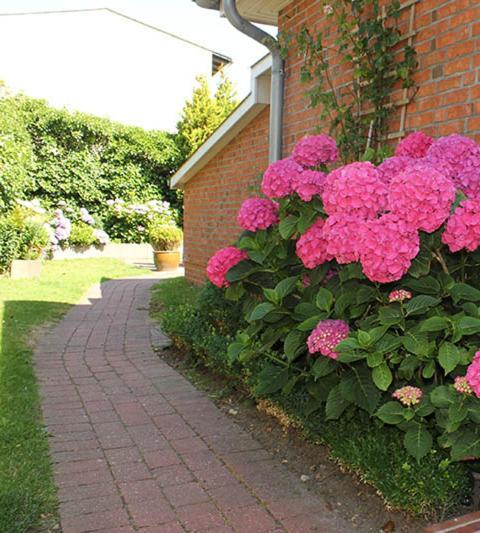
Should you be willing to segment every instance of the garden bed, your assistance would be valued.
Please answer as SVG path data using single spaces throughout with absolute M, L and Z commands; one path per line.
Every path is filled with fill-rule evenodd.
M 367 415 L 327 422 L 320 411 L 309 413 L 305 395 L 292 393 L 286 400 L 277 394 L 265 394 L 260 397 L 252 386 L 259 368 L 250 367 L 247 372 L 240 372 L 226 363 L 226 350 L 238 325 L 240 313 L 234 304 L 224 300 L 222 293 L 208 284 L 202 291 L 181 279 L 161 283 L 153 294 L 152 315 L 160 320 L 166 333 L 170 335 L 183 354 L 188 354 L 186 371 L 191 372 L 190 366 L 205 366 L 218 377 L 219 372 L 224 377 L 212 388 L 221 397 L 224 390 L 235 398 L 249 398 L 250 402 L 268 399 L 279 419 L 299 428 L 293 433 L 297 439 L 327 446 L 315 448 L 319 457 L 329 456 L 344 470 L 354 474 L 354 480 L 362 481 L 374 488 L 389 508 L 403 509 L 410 514 L 432 522 L 438 521 L 454 514 L 467 512 L 472 485 L 469 471 L 460 463 L 449 463 L 445 452 L 435 448 L 419 463 L 403 448 L 401 431 L 394 427 L 383 427 Z M 258 429 L 269 437 L 266 428 L 276 427 L 271 421 L 266 423 L 264 418 Z M 372 492 L 362 487 L 360 498 Z M 282 440 L 274 437 L 275 446 Z M 400 523 L 399 515 L 393 520 Z M 357 502 L 359 509 L 364 505 Z

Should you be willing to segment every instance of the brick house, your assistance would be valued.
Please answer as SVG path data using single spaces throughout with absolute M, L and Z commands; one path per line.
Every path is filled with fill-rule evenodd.
M 418 68 L 415 75 L 417 91 L 411 102 L 402 88 L 391 97 L 394 103 L 389 138 L 395 140 L 414 130 L 421 130 L 433 136 L 461 133 L 480 141 L 480 3 L 476 0 L 404 0 L 402 4 L 400 27 L 402 35 L 414 45 L 417 52 Z M 204 279 L 206 262 L 217 249 L 231 243 L 239 233 L 235 215 L 243 200 L 252 195 L 252 190 L 258 187 L 262 172 L 268 164 L 269 97 L 265 87 L 269 77 L 269 58 L 267 57 L 252 67 L 252 93 L 206 142 L 179 170 L 173 177 L 172 186 L 184 189 L 185 202 L 185 263 L 187 279 L 199 283 Z M 321 0 L 262 1 L 238 0 L 238 8 L 242 16 L 252 21 L 277 25 L 280 32 L 296 34 L 305 26 L 312 31 L 329 31 Z M 306 88 L 300 81 L 301 60 L 294 51 L 289 51 L 285 64 L 285 80 L 283 114 L 283 154 L 288 155 L 297 139 L 319 127 L 318 110 L 309 108 L 305 93 Z M 345 78 L 345 71 L 339 69 L 333 84 L 341 83 Z

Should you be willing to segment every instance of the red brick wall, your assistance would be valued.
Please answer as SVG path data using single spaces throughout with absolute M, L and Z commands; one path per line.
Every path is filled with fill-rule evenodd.
M 476 0 L 420 0 L 415 6 L 414 28 L 416 32 L 413 43 L 416 49 L 419 66 L 415 78 L 419 90 L 407 108 L 405 127 L 406 131 L 420 129 L 434 136 L 439 136 L 456 132 L 466 134 L 480 141 L 480 2 Z M 308 108 L 308 102 L 304 95 L 307 87 L 299 81 L 301 60 L 293 50 L 288 57 L 286 65 L 285 114 L 284 142 L 285 154 L 289 152 L 299 137 L 314 130 L 319 125 L 318 110 Z M 295 0 L 280 14 L 279 29 L 293 36 L 305 26 L 314 32 L 321 30 L 327 38 L 334 39 L 334 30 L 329 19 L 328 25 L 323 13 L 322 0 Z M 409 29 L 410 8 L 405 8 L 400 19 L 400 30 L 405 36 Z M 394 114 L 391 126 L 392 133 L 399 130 L 399 109 Z M 345 70 L 340 68 L 334 80 L 338 83 L 345 80 Z M 393 99 L 402 99 L 402 91 L 398 91 Z
M 236 214 L 243 200 L 251 196 L 253 191 L 258 189 L 261 175 L 268 163 L 268 130 L 269 108 L 266 108 L 226 147 L 218 154 L 192 179 L 186 184 L 184 199 L 184 229 L 185 235 L 184 250 L 184 261 L 187 279 L 200 284 L 205 278 L 205 266 L 210 256 L 217 250 L 232 243 L 240 233 L 236 221 Z
M 445 135 L 454 132 L 464 133 L 480 141 L 480 3 L 476 0 L 420 0 L 416 5 L 414 44 L 418 54 L 419 67 L 416 77 L 418 91 L 413 102 L 407 106 L 405 130 L 420 129 L 434 136 Z M 266 109 L 185 186 L 185 262 L 187 279 L 197 282 L 203 281 L 207 259 L 219 248 L 227 245 L 235 239 L 239 231 L 235 221 L 237 211 L 241 201 L 251 195 L 249 187 L 258 185 L 260 175 L 267 165 L 268 109 Z M 289 153 L 298 138 L 314 130 L 319 125 L 318 110 L 309 109 L 305 94 L 306 86 L 299 82 L 300 59 L 292 51 L 287 59 L 286 72 L 284 122 L 284 153 Z M 294 34 L 305 25 L 314 31 L 320 29 L 334 38 L 334 30 L 326 26 L 321 0 L 295 0 L 280 15 L 279 30 Z M 401 15 L 401 31 L 407 33 L 410 11 L 408 7 Z M 393 113 L 391 132 L 398 131 L 400 122 L 400 109 Z M 335 79 L 337 83 L 346 80 L 346 72 L 339 69 Z M 395 94 L 396 99 L 403 98 L 402 90 Z

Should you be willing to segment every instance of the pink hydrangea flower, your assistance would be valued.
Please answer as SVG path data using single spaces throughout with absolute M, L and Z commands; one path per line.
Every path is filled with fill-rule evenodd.
M 464 376 L 457 376 L 454 381 L 454 385 L 453 385 L 456 391 L 462 394 L 469 395 L 473 393 L 473 391 L 468 382 L 466 377 Z
M 388 299 L 390 303 L 397 302 L 402 302 L 404 301 L 412 298 L 412 293 L 409 291 L 402 289 L 398 289 L 391 291 L 388 297 Z
M 301 260 L 306 268 L 312 269 L 334 258 L 333 256 L 327 252 L 327 243 L 322 230 L 325 223 L 323 219 L 319 218 L 315 222 L 298 240 L 296 244 L 296 254 Z
M 295 179 L 296 175 L 302 172 L 303 168 L 291 158 L 287 158 L 271 163 L 264 174 L 261 187 L 263 194 L 271 198 L 281 198 L 289 195 L 293 192 L 292 185 L 292 181 Z
M 247 253 L 232 246 L 230 246 L 219 250 L 209 259 L 207 266 L 207 275 L 210 281 L 215 285 L 220 288 L 229 286 L 229 283 L 226 279 L 227 272 L 235 265 L 248 257 Z
M 366 222 L 361 228 L 360 241 L 360 259 L 364 273 L 368 279 L 381 283 L 388 283 L 401 279 L 411 266 L 411 262 L 419 252 L 419 233 L 407 223 L 395 215 L 391 214 L 386 214 L 377 219 Z
M 474 168 L 462 172 L 457 176 L 456 181 L 457 185 L 467 197 L 473 199 L 480 198 L 480 167 L 473 169 Z
M 480 398 L 480 352 L 476 352 L 476 353 L 470 365 L 468 366 L 466 376 L 466 380 L 468 384 L 471 388 L 475 395 Z
M 438 229 L 449 216 L 451 206 L 455 199 L 455 185 L 452 181 L 430 166 L 422 164 L 418 164 L 410 167 L 402 173 L 394 177 L 390 185 L 388 196 L 388 206 L 391 211 L 406 221 L 414 228 L 430 233 Z
M 461 202 L 447 222 L 444 233 L 442 235 L 442 242 L 448 246 L 451 252 L 456 252 L 464 248 L 469 251 L 475 251 L 480 245 L 480 199 L 474 199 Z
M 379 171 L 384 182 L 388 184 L 392 181 L 392 179 L 405 170 L 416 160 L 409 157 L 403 156 L 395 156 L 386 159 L 377 167 Z
M 382 181 L 381 176 L 377 168 L 369 162 L 356 162 L 335 170 L 327 176 L 322 197 L 325 211 L 329 215 L 339 214 L 343 215 L 347 214 L 364 218 L 374 218 L 386 208 L 387 189 L 386 184 Z
M 266 229 L 272 225 L 277 223 L 279 219 L 278 214 L 279 205 L 269 199 L 254 197 L 248 199 L 243 202 L 237 216 L 237 222 L 239 226 L 246 230 L 253 231 Z
M 293 149 L 292 156 L 296 162 L 304 167 L 311 167 L 335 162 L 337 160 L 339 153 L 335 140 L 327 135 L 321 134 L 317 135 L 307 136 L 299 140 Z
M 428 136 L 421 131 L 411 133 L 398 143 L 395 153 L 396 156 L 404 156 L 417 159 L 425 157 L 429 148 L 434 141 L 432 137 Z
M 335 258 L 339 264 L 344 264 L 351 263 L 359 260 L 359 242 L 358 235 L 360 230 L 360 226 L 365 223 L 363 219 L 350 215 L 332 215 L 327 220 L 323 228 L 323 235 L 327 242 L 327 253 Z
M 457 134 L 453 134 L 448 136 L 437 139 L 430 147 L 427 153 L 427 158 L 435 163 L 441 164 L 444 162 L 451 166 L 453 170 L 453 174 L 455 178 L 460 174 L 468 170 L 480 167 L 480 146 L 473 140 L 467 137 Z
M 292 190 L 297 193 L 304 202 L 310 202 L 313 196 L 322 194 L 323 189 L 323 185 L 326 177 L 326 173 L 307 169 L 302 172 L 295 175 L 292 181 Z
M 329 319 L 320 321 L 307 339 L 308 352 L 312 354 L 320 352 L 323 355 L 335 359 L 339 356 L 335 349 L 341 341 L 348 337 L 349 333 L 349 327 L 347 323 L 341 320 L 336 320 Z
M 421 388 L 410 386 L 405 386 L 398 389 L 393 392 L 392 397 L 398 400 L 404 405 L 409 407 L 415 405 L 419 403 L 423 395 Z

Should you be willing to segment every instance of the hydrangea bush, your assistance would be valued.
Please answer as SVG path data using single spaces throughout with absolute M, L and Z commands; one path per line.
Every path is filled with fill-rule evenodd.
M 105 225 L 105 229 L 111 238 L 117 242 L 134 243 L 141 243 L 149 241 L 148 230 L 149 225 L 153 223 L 169 225 L 176 223 L 178 214 L 167 201 L 161 201 L 153 199 L 145 202 L 130 202 L 117 198 L 118 199 L 106 201 L 106 211 L 104 217 Z
M 370 163 L 359 162 L 332 169 L 338 154 L 334 140 L 322 134 L 301 139 L 290 157 L 272 164 L 265 173 L 261 189 L 266 198 L 255 198 L 245 201 L 237 219 L 243 231 L 235 244 L 216 253 L 208 264 L 207 275 L 214 284 L 225 289 L 225 298 L 242 302 L 247 326 L 230 345 L 227 356 L 230 364 L 247 364 L 256 359 L 265 366 L 257 376 L 256 392 L 292 394 L 298 389 L 308 392 L 312 412 L 323 409 L 329 420 L 350 416 L 360 409 L 385 424 L 398 426 L 404 433 L 404 447 L 419 461 L 435 446 L 447 449 L 453 461 L 480 457 L 480 146 L 469 138 L 453 135 L 435 140 L 418 131 L 400 141 L 394 156 L 376 167 Z

